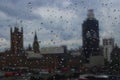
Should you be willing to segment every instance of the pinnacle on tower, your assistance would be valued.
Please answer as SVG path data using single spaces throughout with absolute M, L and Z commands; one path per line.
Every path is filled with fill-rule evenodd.
M 35 32 L 34 41 L 38 41 L 37 36 L 36 30 Z
M 23 27 L 21 27 L 21 32 L 23 32 Z

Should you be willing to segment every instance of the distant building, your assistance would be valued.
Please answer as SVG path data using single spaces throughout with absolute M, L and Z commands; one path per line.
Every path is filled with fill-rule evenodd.
M 66 49 L 62 46 L 58 46 L 60 47 L 47 47 L 41 48 L 41 54 L 59 54 L 64 53 L 64 49 Z
M 90 67 L 96 66 L 100 66 L 99 67 L 104 65 L 104 57 L 100 55 L 98 56 L 91 56 L 90 59 Z
M 111 53 L 111 60 L 115 60 L 117 61 L 117 59 L 120 60 L 120 48 L 117 46 L 115 46 Z M 115 63 L 116 62 L 114 62 L 114 63 Z M 118 63 L 119 63 L 119 62 L 118 61 Z M 112 62 L 113 62 L 113 61 L 112 61 Z
M 61 46 L 57 47 L 45 47 L 40 49 L 41 53 L 40 54 L 36 54 L 33 49 L 32 51 L 30 47 L 30 52 L 28 49 L 26 52 L 27 61 L 30 62 L 32 63 L 29 65 L 31 65 L 30 68 L 35 68 L 48 69 L 53 70 L 59 68 L 67 66 L 66 65 L 66 58 L 67 60 L 66 56 L 66 52 L 64 51 L 66 51 L 66 47 L 64 46 Z
M 114 47 L 114 38 L 104 38 L 103 41 L 103 54 L 104 58 L 108 61 L 110 61 L 111 57 L 111 52 L 113 51 Z
M 38 49 L 40 49 L 38 40 L 36 31 L 35 34 L 33 43 L 33 47 L 34 53 L 40 53 L 40 50 Z
M 14 27 L 14 32 L 12 28 L 10 30 L 11 41 L 10 39 L 11 43 L 11 51 L 13 54 L 22 53 L 23 49 L 23 30 L 22 26 L 20 31 L 18 27 Z
M 26 49 L 27 58 L 30 59 L 38 59 L 42 58 L 42 55 L 40 53 L 40 48 L 37 36 L 37 33 L 35 32 L 33 44 L 32 48 L 30 44 L 29 45 L 27 51 Z M 37 54 L 36 55 L 36 53 L 37 53 Z
M 28 47 L 28 50 L 26 52 L 27 53 L 27 56 L 28 58 L 36 58 L 37 60 L 38 58 L 42 58 L 42 56 L 46 56 L 47 55 L 47 56 L 51 56 L 52 57 L 53 55 L 61 55 L 62 54 L 63 57 L 65 55 L 65 48 L 63 46 L 59 46 L 59 47 L 45 47 L 40 49 L 41 50 L 41 53 L 40 54 L 36 54 L 33 49 L 31 49 L 31 47 Z M 30 49 L 29 48 L 30 48 Z
M 112 52 L 111 51 L 111 56 L 110 65 L 108 69 L 111 69 L 109 71 L 113 74 L 118 74 L 119 75 L 120 74 L 119 69 L 120 71 L 120 49 L 116 44 L 115 46 Z
M 69 50 L 69 53 L 74 56 L 80 56 L 82 52 L 82 48 L 78 48 L 80 49 L 76 49 L 72 50 L 74 49 Z
M 27 50 L 28 51 L 32 51 L 31 43 L 30 45 L 29 43 Z
M 67 47 L 65 46 L 61 46 L 57 47 L 49 47 L 41 48 L 41 54 L 46 58 L 46 62 L 48 62 L 50 63 L 47 64 L 52 63 L 54 64 L 54 68 L 57 68 L 66 67 L 67 63 L 67 58 L 68 60 L 67 55 Z M 50 62 L 48 61 L 52 61 Z M 47 58 L 48 58 L 48 59 L 47 60 Z
M 37 54 L 33 51 L 26 51 L 26 57 L 29 59 L 34 59 L 32 58 L 36 59 L 39 59 L 43 57 L 41 54 Z
M 87 17 L 88 16 L 86 20 L 83 22 L 82 27 L 82 36 L 83 40 L 82 38 L 83 44 L 83 49 L 82 54 L 86 57 L 84 58 L 88 59 L 91 57 L 89 56 L 99 55 L 99 24 L 98 20 L 95 19 L 93 10 L 91 9 L 89 10 L 88 11 Z

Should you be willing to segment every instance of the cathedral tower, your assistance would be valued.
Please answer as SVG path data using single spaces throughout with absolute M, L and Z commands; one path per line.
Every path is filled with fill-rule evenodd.
M 33 44 L 33 47 L 34 53 L 40 53 L 38 40 L 36 30 L 35 33 Z
M 12 28 L 10 29 L 11 43 L 11 51 L 13 54 L 22 53 L 23 49 L 23 30 L 22 26 L 20 31 L 18 27 L 14 27 L 14 32 Z

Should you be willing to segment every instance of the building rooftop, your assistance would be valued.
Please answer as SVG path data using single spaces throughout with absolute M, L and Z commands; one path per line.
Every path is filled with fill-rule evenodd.
M 39 53 L 34 53 L 34 51 L 27 51 L 27 58 L 42 58 L 43 56 Z
M 41 48 L 40 52 L 41 50 L 41 54 L 59 54 L 64 53 L 64 47 L 60 46 L 61 47 L 49 47 Z
M 32 51 L 27 51 L 27 57 L 30 58 L 42 58 L 43 56 L 41 55 L 48 54 L 59 54 L 64 53 L 64 47 L 60 46 L 61 47 L 49 47 L 41 48 L 40 51 L 42 52 L 38 53 L 34 53 L 33 49 Z

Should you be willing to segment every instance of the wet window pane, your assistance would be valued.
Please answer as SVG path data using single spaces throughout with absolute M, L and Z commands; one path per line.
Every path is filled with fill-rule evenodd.
M 120 40 L 119 36 L 120 28 L 119 30 L 120 22 L 120 0 L 1 0 L 0 3 L 0 76 L 0 80 L 19 80 L 17 79 L 26 80 L 37 80 L 35 79 L 44 80 L 79 80 L 83 79 L 88 80 L 107 80 L 111 79 L 118 80 L 120 77 Z

